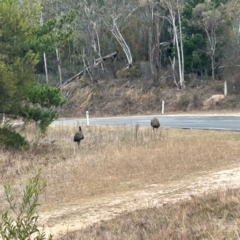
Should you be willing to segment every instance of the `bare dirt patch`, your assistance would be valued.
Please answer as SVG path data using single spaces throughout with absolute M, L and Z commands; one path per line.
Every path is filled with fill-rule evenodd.
M 51 208 L 44 209 L 44 207 L 41 208 L 40 215 L 41 222 L 45 227 L 46 234 L 53 234 L 56 238 L 71 232 L 85 228 L 97 222 L 104 220 L 110 220 L 124 213 L 131 212 L 136 210 L 163 206 L 164 204 L 177 202 L 181 200 L 190 199 L 191 196 L 205 194 L 218 190 L 236 188 L 240 188 L 240 166 L 233 165 L 227 169 L 215 172 L 209 172 L 197 177 L 168 184 L 155 184 L 143 186 L 142 190 L 123 192 L 124 193 L 110 194 L 95 198 L 88 198 L 74 201 L 67 204 L 61 204 L 60 200 L 58 205 Z

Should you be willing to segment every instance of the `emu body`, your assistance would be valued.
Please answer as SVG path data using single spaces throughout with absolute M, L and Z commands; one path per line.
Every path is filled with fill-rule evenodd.
M 158 129 L 160 126 L 160 122 L 159 121 L 155 116 L 152 120 L 151 118 L 151 125 L 153 129 L 154 131 L 154 129 Z
M 82 131 L 81 126 L 79 126 L 79 131 L 75 133 L 74 138 L 74 142 L 77 142 L 78 146 L 79 149 L 80 146 L 80 142 L 84 139 L 84 135 Z

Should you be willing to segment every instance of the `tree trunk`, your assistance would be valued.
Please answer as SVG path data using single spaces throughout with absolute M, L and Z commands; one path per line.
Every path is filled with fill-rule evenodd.
M 184 65 L 183 67 L 184 61 L 183 51 L 182 38 L 181 29 L 178 31 L 176 23 L 176 14 L 178 14 L 179 28 L 181 28 L 181 24 L 179 8 L 176 13 L 173 8 L 173 7 L 170 2 L 167 2 L 168 9 L 170 14 L 170 19 L 168 19 L 169 21 L 172 25 L 174 38 L 177 51 L 178 64 L 179 80 L 179 88 L 185 88 L 184 77 Z M 179 41 L 178 37 L 180 37 L 180 43 L 179 45 Z
M 151 73 L 151 77 L 154 83 L 157 84 L 158 81 L 157 77 L 156 64 L 154 54 L 155 56 L 155 45 L 153 40 L 154 38 L 154 20 L 153 5 L 150 5 L 151 18 L 150 22 L 149 31 L 149 39 L 148 43 L 149 53 L 149 57 Z
M 130 49 L 121 33 L 118 27 L 116 22 L 118 18 L 119 17 L 117 17 L 113 19 L 113 26 L 111 30 L 110 28 L 110 30 L 122 48 L 126 56 L 128 63 L 128 67 L 131 67 L 133 62 L 132 55 Z
M 215 60 L 214 53 L 211 57 L 211 61 L 212 75 L 212 79 L 214 82 L 215 78 Z
M 160 63 L 160 26 L 159 19 L 158 17 L 155 19 L 156 23 L 156 45 L 155 56 L 155 60 L 156 76 L 156 81 L 159 82 L 160 76 L 160 68 L 161 64 Z M 157 13 L 158 15 L 158 10 Z
M 56 53 L 58 66 L 59 76 L 59 80 L 60 90 L 62 86 L 62 75 L 61 71 L 60 58 L 59 53 L 57 47 L 56 49 Z
M 94 62 L 93 50 L 92 43 L 92 38 L 93 38 L 92 33 L 92 31 L 93 33 L 92 28 L 90 23 L 88 23 L 87 32 L 88 37 L 88 41 L 87 46 L 89 59 L 88 60 L 88 64 L 90 68 L 89 75 L 90 73 L 90 77 L 92 81 L 93 85 L 97 85 L 97 80 L 95 75 Z

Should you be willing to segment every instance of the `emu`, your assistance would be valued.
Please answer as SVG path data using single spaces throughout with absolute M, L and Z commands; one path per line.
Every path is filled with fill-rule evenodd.
M 154 129 L 158 129 L 160 127 L 160 123 L 159 120 L 155 117 L 151 119 L 151 125 L 153 129 L 154 131 Z
M 79 127 L 79 131 L 75 133 L 74 138 L 74 142 L 77 142 L 78 146 L 78 149 L 80 147 L 80 143 L 82 139 L 83 141 L 84 137 L 82 130 L 80 125 Z

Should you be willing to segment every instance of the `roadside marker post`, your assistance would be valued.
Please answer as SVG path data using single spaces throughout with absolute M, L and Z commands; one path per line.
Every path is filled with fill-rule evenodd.
M 227 94 L 227 81 L 224 81 L 224 96 L 228 95 Z
M 162 114 L 164 114 L 164 105 L 165 103 L 163 99 L 162 104 Z
M 90 112 L 86 111 L 86 116 L 87 122 L 87 126 L 89 126 L 89 113 Z

